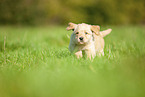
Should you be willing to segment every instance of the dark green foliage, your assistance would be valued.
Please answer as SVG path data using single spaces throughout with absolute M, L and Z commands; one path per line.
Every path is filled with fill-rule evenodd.
M 83 22 L 93 24 L 144 24 L 145 22 L 145 1 L 143 0 L 93 0 L 43 0 L 0 0 L 0 24 L 29 24 L 33 25 L 35 24 L 39 25 L 46 24 L 66 24 L 71 21 L 77 23 Z

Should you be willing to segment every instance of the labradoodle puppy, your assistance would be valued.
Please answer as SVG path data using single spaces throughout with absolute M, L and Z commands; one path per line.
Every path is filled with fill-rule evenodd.
M 84 23 L 80 24 L 69 23 L 67 29 L 68 30 L 73 30 L 73 32 L 70 38 L 69 50 L 70 52 L 75 54 L 77 57 L 78 58 L 79 58 L 83 56 L 82 51 L 84 51 L 87 56 L 87 58 L 89 58 L 90 59 L 95 57 L 96 55 L 96 54 L 100 56 L 103 55 L 104 57 L 104 43 L 105 45 L 103 37 L 110 33 L 113 30 L 111 29 L 110 29 L 103 31 L 100 32 L 100 26 L 96 25 L 89 25 Z

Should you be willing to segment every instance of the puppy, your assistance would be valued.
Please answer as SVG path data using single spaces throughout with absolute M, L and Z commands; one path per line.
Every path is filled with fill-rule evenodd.
M 111 29 L 110 29 L 103 31 L 100 32 L 100 26 L 96 25 L 89 25 L 84 23 L 80 24 L 69 23 L 67 29 L 68 30 L 73 30 L 73 34 L 72 32 L 70 39 L 69 50 L 70 52 L 75 54 L 77 58 L 83 57 L 82 51 L 84 51 L 87 56 L 87 58 L 92 59 L 90 58 L 94 58 L 97 55 L 101 56 L 102 54 L 104 57 L 104 45 L 105 45 L 103 37 L 110 33 L 113 30 Z

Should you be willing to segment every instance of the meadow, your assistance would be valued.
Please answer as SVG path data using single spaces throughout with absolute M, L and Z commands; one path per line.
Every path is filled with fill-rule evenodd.
M 56 26 L 34 27 L 8 26 L 0 26 L 0 97 L 145 97 L 145 33 L 145 26 L 140 25 L 132 26 L 107 26 L 101 27 L 101 30 L 112 28 L 112 33 L 105 37 L 105 56 L 101 57 L 97 57 L 92 61 L 88 60 L 84 58 L 78 59 L 73 55 L 70 54 L 68 50 L 69 41 L 70 39 L 66 36 L 71 34 L 71 31 L 66 31 L 66 26 Z

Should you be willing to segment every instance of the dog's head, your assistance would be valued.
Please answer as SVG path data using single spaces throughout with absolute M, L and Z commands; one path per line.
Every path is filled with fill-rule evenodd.
M 80 24 L 69 23 L 67 29 L 67 30 L 71 30 L 75 31 L 72 33 L 73 37 L 73 41 L 77 44 L 85 44 L 89 42 L 89 41 L 93 39 L 92 35 L 93 36 L 92 34 L 94 34 L 92 33 L 99 34 L 100 27 L 98 26 L 92 26 L 84 23 Z

